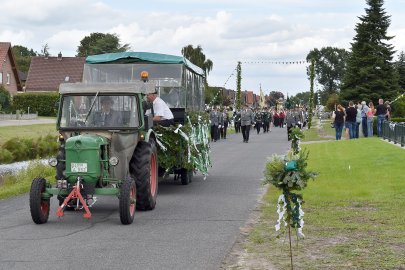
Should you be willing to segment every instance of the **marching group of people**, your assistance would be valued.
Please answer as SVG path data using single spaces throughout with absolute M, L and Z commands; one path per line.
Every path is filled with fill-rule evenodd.
M 305 127 L 307 118 L 305 110 L 303 108 L 299 108 L 291 110 L 276 110 L 265 107 L 261 109 L 251 109 L 245 104 L 243 104 L 241 110 L 232 112 L 231 108 L 229 111 L 225 108 L 219 110 L 216 106 L 210 111 L 211 141 L 215 142 L 221 138 L 226 139 L 228 125 L 233 121 L 236 133 L 242 132 L 243 142 L 248 144 L 249 140 L 250 130 L 253 128 L 259 134 L 262 128 L 264 133 L 267 133 L 271 131 L 271 126 L 282 128 L 286 126 L 289 135 L 291 128 L 297 126 L 301 128 Z
M 349 106 L 345 109 L 342 105 L 338 104 L 332 115 L 333 123 L 333 127 L 335 128 L 336 140 L 340 140 L 342 135 L 343 130 L 345 127 L 348 139 L 352 139 L 359 138 L 360 126 L 364 137 L 373 137 L 374 121 L 374 116 L 377 116 L 377 133 L 378 137 L 382 137 L 382 130 L 383 122 L 390 119 L 391 109 L 388 101 L 384 103 L 383 99 L 379 99 L 379 103 L 376 108 L 372 102 L 367 105 L 365 101 L 359 102 L 356 106 L 353 101 L 349 101 Z

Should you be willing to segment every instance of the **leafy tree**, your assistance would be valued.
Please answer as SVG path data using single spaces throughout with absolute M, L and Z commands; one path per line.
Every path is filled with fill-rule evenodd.
M 119 37 L 115 34 L 106 33 L 108 34 L 100 33 L 92 33 L 88 36 L 86 36 L 81 40 L 77 50 L 77 56 L 81 57 L 85 57 L 89 55 L 100 54 L 105 53 L 124 52 L 130 50 L 129 44 L 121 45 Z
M 206 78 L 209 73 L 212 69 L 213 67 L 213 63 L 210 59 L 206 59 L 206 57 L 200 45 L 198 45 L 195 49 L 192 45 L 188 45 L 184 47 L 183 47 L 181 51 L 182 55 L 185 57 L 194 64 L 202 69 L 203 69 Z
M 205 103 L 211 105 L 219 105 L 223 104 L 222 87 L 212 87 L 208 86 L 206 89 L 205 94 Z
M 383 8 L 384 0 L 366 0 L 368 7 L 365 9 L 366 15 L 359 17 L 360 21 L 356 26 L 356 35 L 353 40 L 351 51 L 347 65 L 347 70 L 344 77 L 341 92 L 341 97 L 342 101 L 355 100 L 372 100 L 375 102 L 380 98 L 389 100 L 397 96 L 398 90 L 398 81 L 392 60 L 395 52 L 392 45 L 388 43 L 393 37 L 387 35 L 387 30 L 390 24 L 390 16 L 388 16 Z
M 269 107 L 275 106 L 277 105 L 277 101 L 281 98 L 282 99 L 284 99 L 284 94 L 282 92 L 278 91 L 271 91 L 269 94 L 268 98 L 267 98 L 266 102 Z
M 14 55 L 16 61 L 17 69 L 23 72 L 28 72 L 30 65 L 32 56 L 37 56 L 37 54 L 33 49 L 29 49 L 23 46 L 19 45 L 16 45 L 12 47 L 12 51 Z
M 315 60 L 315 75 L 319 84 L 322 86 L 321 93 L 321 100 L 326 100 L 328 96 L 339 92 L 341 82 L 343 78 L 345 70 L 347 60 L 349 56 L 349 52 L 344 49 L 333 47 L 324 47 L 320 50 L 316 49 L 311 50 L 307 56 L 307 61 Z M 309 70 L 307 67 L 307 73 L 309 77 Z
M 339 98 L 337 94 L 334 94 L 330 96 L 329 97 L 326 102 L 326 106 L 325 106 L 327 111 L 331 111 L 335 110 L 335 107 L 338 103 L 339 105 Z
M 46 43 L 47 44 L 43 45 L 41 51 L 40 56 L 44 56 L 46 57 L 50 56 L 49 49 L 50 49 L 48 44 Z
M 405 53 L 402 51 L 399 56 L 398 62 L 396 63 L 396 67 L 398 75 L 398 79 L 399 87 L 403 90 L 401 91 L 405 91 Z

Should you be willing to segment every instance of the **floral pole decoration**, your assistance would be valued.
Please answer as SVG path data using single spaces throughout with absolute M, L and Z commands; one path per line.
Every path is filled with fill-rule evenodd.
M 294 192 L 302 190 L 307 186 L 308 179 L 313 179 L 317 176 L 316 172 L 306 171 L 308 155 L 309 155 L 308 151 L 301 151 L 300 146 L 300 141 L 304 136 L 302 132 L 299 128 L 293 128 L 290 135 L 291 141 L 291 148 L 285 156 L 279 156 L 275 155 L 267 162 L 265 170 L 265 177 L 264 184 L 271 184 L 283 192 L 278 199 L 278 206 L 277 210 L 278 216 L 277 224 L 275 226 L 276 231 L 280 231 L 282 224 L 286 228 L 288 228 L 290 245 L 291 266 L 292 264 L 291 237 L 291 228 L 296 229 L 298 237 L 303 238 L 304 236 L 303 232 L 304 220 L 303 221 L 304 212 L 302 209 L 303 197 L 302 195 Z

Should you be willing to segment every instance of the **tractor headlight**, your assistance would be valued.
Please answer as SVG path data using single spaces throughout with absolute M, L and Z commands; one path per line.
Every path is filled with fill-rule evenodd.
M 109 164 L 112 166 L 116 166 L 119 162 L 119 161 L 118 157 L 111 157 L 109 160 Z
M 51 157 L 48 161 L 48 164 L 53 167 L 56 167 L 58 163 L 57 159 L 54 157 L 52 159 Z

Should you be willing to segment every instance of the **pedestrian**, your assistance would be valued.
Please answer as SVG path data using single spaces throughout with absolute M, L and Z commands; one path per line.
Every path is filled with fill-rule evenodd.
M 251 109 L 245 104 L 244 103 L 243 108 L 241 111 L 241 129 L 243 138 L 243 142 L 248 143 L 249 139 L 249 135 L 252 124 L 254 120 L 253 117 L 253 113 Z
M 367 119 L 367 113 L 369 109 L 369 107 L 367 106 L 365 101 L 362 101 L 361 104 L 361 108 L 362 126 L 362 130 L 364 137 L 368 137 Z
M 367 127 L 368 137 L 373 137 L 373 120 L 374 118 L 375 110 L 374 106 L 372 102 L 369 102 L 369 109 L 367 113 Z
M 286 116 L 284 111 L 282 109 L 279 114 L 279 125 L 280 123 L 279 127 L 282 128 L 284 127 L 284 123 L 285 117 Z
M 387 109 L 382 98 L 379 99 L 379 103 L 377 106 L 375 115 L 376 113 L 377 117 L 377 133 L 378 137 L 382 137 L 382 134 L 383 124 L 386 119 L 387 111 Z
M 355 138 L 359 138 L 360 130 L 360 126 L 362 123 L 362 113 L 361 106 L 362 106 L 360 102 L 359 102 L 356 107 L 357 109 L 356 119 L 355 134 Z
M 349 137 L 350 139 L 354 139 L 355 138 L 356 120 L 357 110 L 354 106 L 353 100 L 349 102 L 349 106 L 346 110 L 346 119 L 345 124 L 346 122 L 346 128 L 350 129 L 349 130 Z
M 339 104 L 336 111 L 334 111 L 334 124 L 336 140 L 341 140 L 341 137 L 344 125 L 345 119 L 345 111 L 342 105 Z
M 224 122 L 223 113 L 223 109 L 220 109 L 218 112 L 218 119 L 219 117 L 218 124 L 218 133 L 217 140 L 222 139 L 223 137 L 223 130 Z
M 383 104 L 385 104 L 387 111 L 386 115 L 385 120 L 390 121 L 391 119 L 391 109 L 389 101 L 387 101 Z

